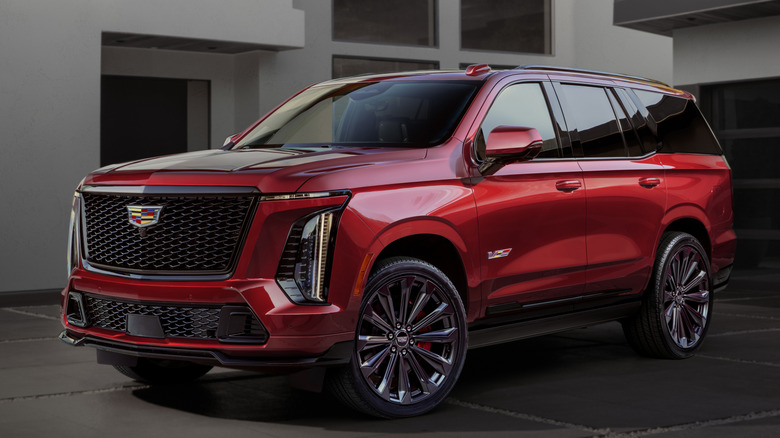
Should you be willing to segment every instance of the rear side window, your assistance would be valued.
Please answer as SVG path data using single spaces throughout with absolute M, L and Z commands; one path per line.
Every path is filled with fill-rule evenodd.
M 575 139 L 578 136 L 585 157 L 626 157 L 627 153 L 622 134 L 617 122 L 613 108 L 605 89 L 601 87 L 562 84 L 561 88 L 565 99 L 565 107 L 564 111 L 570 130 L 576 129 Z
M 669 153 L 685 153 L 721 155 L 723 152 L 701 113 L 692 100 L 660 93 L 638 90 L 632 90 L 648 110 L 650 116 L 657 126 L 657 134 L 661 145 L 660 152 Z
M 645 117 L 641 112 L 646 112 L 646 108 L 639 109 L 629 95 L 627 91 L 621 88 L 617 88 L 616 91 L 625 109 L 628 114 L 645 153 L 654 152 L 658 147 L 658 142 Z

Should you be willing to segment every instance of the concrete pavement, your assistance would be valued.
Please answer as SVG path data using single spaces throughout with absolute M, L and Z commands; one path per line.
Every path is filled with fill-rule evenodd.
M 444 404 L 425 417 L 384 422 L 349 411 L 327 396 L 290 390 L 284 377 L 216 369 L 195 384 L 152 388 L 132 381 L 109 367 L 96 364 L 94 349 L 69 347 L 55 338 L 61 330 L 58 307 L 38 298 L 28 303 L 16 298 L 0 309 L 0 437 L 56 436 L 61 437 L 150 437 L 165 436 L 296 437 L 300 436 L 367 437 L 409 434 L 416 436 L 543 437 L 628 436 L 697 437 L 780 437 L 780 276 L 773 271 L 737 272 L 730 288 L 717 297 L 710 333 L 697 357 L 681 361 L 660 360 L 638 357 L 625 342 L 619 324 L 614 323 L 470 351 L 460 381 Z

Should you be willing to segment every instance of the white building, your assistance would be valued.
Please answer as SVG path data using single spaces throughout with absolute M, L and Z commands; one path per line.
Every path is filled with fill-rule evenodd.
M 429 68 L 456 69 L 475 62 L 503 66 L 549 64 L 635 74 L 672 82 L 672 38 L 613 26 L 613 0 L 196 0 L 0 0 L 0 130 L 2 141 L 0 184 L 4 213 L 0 218 L 0 292 L 54 289 L 65 286 L 66 231 L 73 189 L 85 174 L 103 164 L 135 157 L 220 147 L 225 137 L 240 130 L 301 87 L 344 74 Z M 694 77 L 684 76 L 686 85 L 698 82 Z

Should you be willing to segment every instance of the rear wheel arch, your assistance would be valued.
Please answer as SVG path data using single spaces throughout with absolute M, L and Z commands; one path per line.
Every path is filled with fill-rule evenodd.
M 709 232 L 705 225 L 699 219 L 688 217 L 676 219 L 672 222 L 664 229 L 663 233 L 676 232 L 683 232 L 691 235 L 697 239 L 704 249 L 709 259 L 712 259 L 712 246 Z

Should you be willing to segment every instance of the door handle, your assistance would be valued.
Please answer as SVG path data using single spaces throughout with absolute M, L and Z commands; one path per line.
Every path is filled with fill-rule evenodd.
M 563 192 L 568 193 L 578 189 L 582 187 L 582 183 L 578 180 L 565 180 L 556 182 L 556 190 Z
M 639 181 L 639 185 L 646 188 L 652 188 L 657 186 L 661 184 L 661 180 L 660 178 L 650 177 L 646 177 L 644 178 L 640 178 Z

